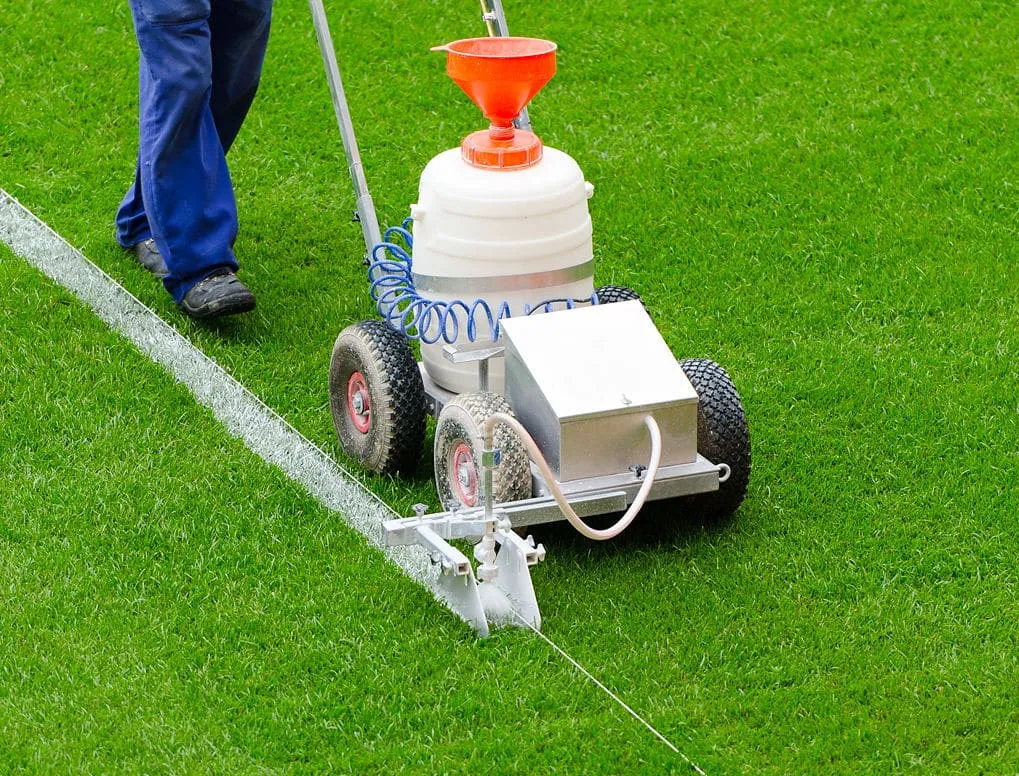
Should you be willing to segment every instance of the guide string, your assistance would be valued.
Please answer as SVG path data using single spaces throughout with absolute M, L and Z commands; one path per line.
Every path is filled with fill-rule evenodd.
M 554 642 L 513 609 L 514 615 L 520 623 L 530 629 L 618 704 L 628 713 L 648 729 L 655 736 L 679 756 L 700 776 L 706 776 L 705 772 L 661 733 L 586 669 Z

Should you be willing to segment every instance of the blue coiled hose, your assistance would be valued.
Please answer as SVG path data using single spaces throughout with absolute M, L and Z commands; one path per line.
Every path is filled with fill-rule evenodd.
M 499 339 L 501 320 L 513 317 L 509 304 L 503 300 L 495 309 L 484 299 L 475 299 L 472 303 L 461 300 L 436 301 L 420 296 L 414 285 L 412 271 L 413 236 L 410 231 L 411 218 L 406 218 L 400 227 L 390 227 L 385 231 L 383 241 L 373 248 L 368 270 L 371 297 L 375 301 L 378 314 L 393 328 L 401 332 L 410 339 L 417 339 L 426 344 L 434 344 L 441 339 L 450 344 L 458 339 L 461 329 L 461 314 L 464 318 L 467 338 L 472 342 L 476 341 L 479 316 L 488 325 L 493 342 Z M 587 299 L 551 299 L 533 306 L 525 305 L 523 314 L 528 315 L 538 311 L 551 312 L 558 303 L 570 310 L 579 304 L 598 304 L 597 294 Z

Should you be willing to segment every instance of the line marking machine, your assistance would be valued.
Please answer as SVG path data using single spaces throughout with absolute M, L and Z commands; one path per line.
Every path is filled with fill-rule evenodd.
M 545 547 L 518 533 L 527 526 L 565 519 L 588 539 L 609 540 L 625 530 L 648 500 L 675 499 L 678 507 L 718 518 L 734 513 L 745 497 L 751 469 L 750 440 L 742 402 L 726 371 L 707 359 L 676 360 L 635 292 L 619 286 L 595 286 L 589 201 L 594 189 L 570 155 L 545 145 L 531 129 L 526 105 L 556 72 L 556 44 L 546 40 L 509 36 L 501 0 L 481 0 L 489 37 L 460 40 L 432 49 L 445 54 L 447 73 L 488 118 L 491 127 L 467 135 L 460 146 L 434 156 L 421 174 L 418 199 L 404 224 L 381 233 L 365 178 L 322 1 L 309 0 L 356 198 L 356 213 L 365 241 L 370 292 L 380 317 L 346 327 L 336 339 L 329 371 L 330 407 L 344 452 L 380 475 L 413 471 L 422 455 L 428 414 L 436 418 L 433 458 L 440 513 L 418 504 L 413 517 L 385 521 L 382 528 L 385 545 L 422 544 L 442 570 L 441 589 L 448 605 L 484 637 L 492 625 L 542 625 L 529 568 L 544 559 Z M 622 513 L 608 528 L 593 529 L 587 518 Z M 451 539 L 472 542 L 477 569 Z M 416 361 L 410 340 L 418 340 L 422 360 Z

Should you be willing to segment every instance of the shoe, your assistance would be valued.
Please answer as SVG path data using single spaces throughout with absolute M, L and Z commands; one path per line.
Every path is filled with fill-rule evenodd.
M 179 306 L 189 316 L 196 319 L 207 319 L 237 314 L 253 310 L 255 306 L 255 297 L 247 287 L 230 270 L 222 269 L 200 281 L 185 294 Z
M 140 264 L 151 273 L 160 278 L 166 277 L 169 273 L 168 268 L 163 259 L 153 239 L 149 238 L 140 242 L 129 248 L 135 255 Z

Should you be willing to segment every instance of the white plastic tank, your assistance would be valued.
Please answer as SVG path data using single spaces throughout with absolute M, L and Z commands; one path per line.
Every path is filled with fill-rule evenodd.
M 593 277 L 592 226 L 587 201 L 593 192 L 575 161 L 567 154 L 545 146 L 541 160 L 529 167 L 506 169 L 475 166 L 465 161 L 460 148 L 448 150 L 431 159 L 421 176 L 418 202 L 410 208 L 413 219 L 413 278 L 418 293 L 431 301 L 463 300 L 469 308 L 476 299 L 485 299 L 496 318 L 504 300 L 515 317 L 546 301 L 556 299 L 589 299 L 594 292 Z M 441 338 L 434 344 L 421 343 L 422 359 L 429 376 L 440 386 L 456 393 L 477 389 L 477 363 L 453 365 L 441 353 L 446 340 Z M 493 339 L 485 314 L 476 314 L 477 332 L 473 343 L 468 338 L 466 312 L 461 308 L 454 311 L 460 325 L 455 344 L 459 350 L 491 347 Z M 490 390 L 504 391 L 503 358 L 490 361 Z M 426 333 L 430 339 L 438 332 L 434 326 Z

